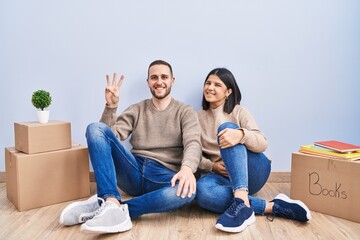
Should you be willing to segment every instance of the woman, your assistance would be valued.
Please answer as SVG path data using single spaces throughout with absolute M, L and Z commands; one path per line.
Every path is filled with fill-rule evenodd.
M 239 232 L 255 221 L 255 214 L 279 216 L 304 222 L 311 220 L 311 213 L 303 202 L 296 200 L 292 200 L 283 194 L 278 194 L 270 203 L 251 195 L 257 192 L 265 185 L 271 170 L 271 161 L 262 153 L 267 149 L 268 142 L 258 127 L 252 115 L 247 109 L 240 105 L 241 94 L 233 74 L 225 68 L 216 68 L 210 72 L 206 78 L 204 85 L 202 105 L 203 110 L 199 111 L 199 118 L 202 130 L 203 157 L 199 167 L 206 174 L 201 177 L 197 184 L 197 202 L 201 207 L 216 213 L 222 213 L 216 222 L 216 228 L 228 232 Z

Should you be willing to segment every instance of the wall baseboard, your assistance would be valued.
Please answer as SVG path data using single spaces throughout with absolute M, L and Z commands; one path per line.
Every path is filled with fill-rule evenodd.
M 275 183 L 290 183 L 291 173 L 289 172 L 271 172 L 268 182 Z M 2 183 L 6 182 L 6 177 L 5 172 L 0 172 L 0 183 Z M 90 182 L 95 182 L 94 172 L 90 172 Z
M 290 183 L 291 181 L 291 172 L 271 172 L 269 178 L 267 182 L 276 183 Z

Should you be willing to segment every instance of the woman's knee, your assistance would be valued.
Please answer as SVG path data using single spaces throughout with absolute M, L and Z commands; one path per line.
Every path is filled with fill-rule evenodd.
M 205 193 L 208 191 L 206 191 L 208 188 L 208 186 L 205 180 L 204 182 L 202 178 L 201 178 L 197 181 L 196 185 L 196 189 L 197 195 L 196 193 L 196 198 L 202 198 Z
M 206 202 L 208 199 L 212 197 L 212 193 L 211 192 L 217 185 L 214 179 L 206 175 L 202 177 L 197 181 L 196 190 L 197 193 L 196 196 L 197 201 L 201 204 L 204 200 Z
M 218 128 L 218 133 L 227 128 L 237 129 L 240 127 L 236 124 L 231 122 L 225 122 L 221 124 Z
M 209 198 L 211 197 L 209 194 L 209 190 L 210 190 L 208 185 L 205 181 L 201 181 L 201 180 L 202 179 L 198 180 L 196 188 L 196 196 L 195 200 L 198 205 L 203 208 L 206 208 L 207 203 Z

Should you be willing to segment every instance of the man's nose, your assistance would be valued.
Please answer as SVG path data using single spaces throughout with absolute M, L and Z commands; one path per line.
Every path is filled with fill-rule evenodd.
M 158 80 L 157 78 L 156 84 L 158 85 L 162 85 L 163 81 L 160 77 Z

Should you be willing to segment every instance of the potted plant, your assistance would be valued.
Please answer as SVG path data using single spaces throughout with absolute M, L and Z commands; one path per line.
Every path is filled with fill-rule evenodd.
M 49 119 L 49 110 L 44 110 L 48 107 L 49 107 L 52 101 L 52 99 L 50 93 L 44 90 L 38 90 L 32 93 L 32 103 L 35 108 L 38 109 L 37 114 L 38 121 L 41 123 L 47 123 Z

